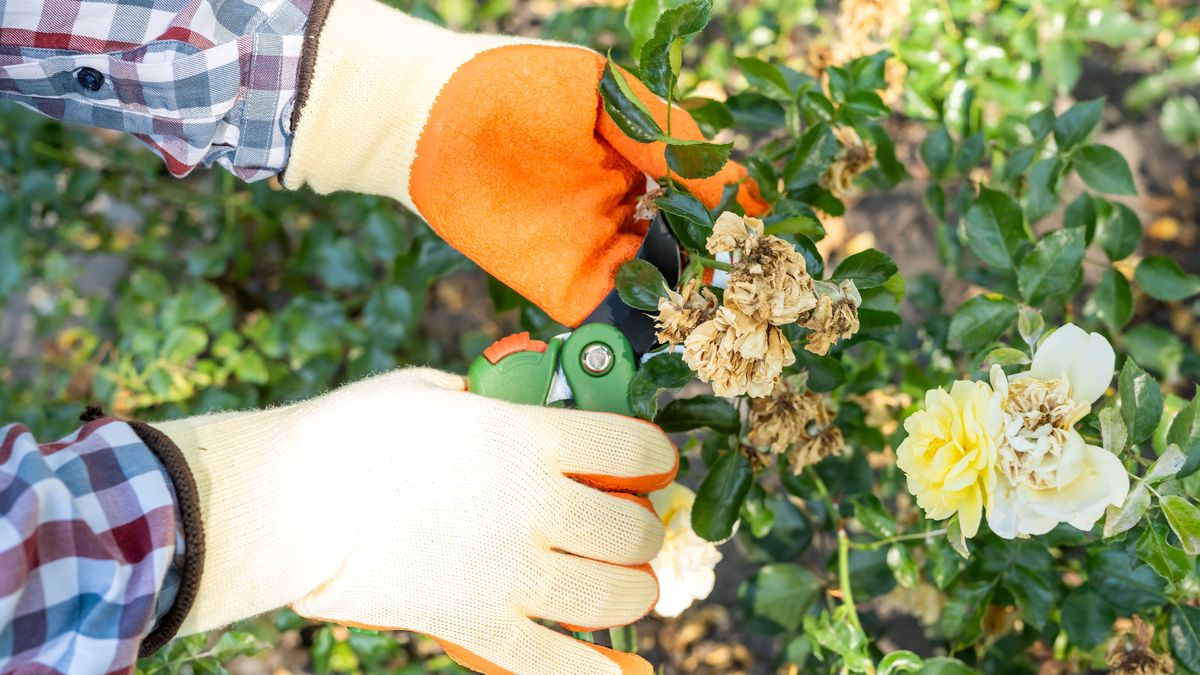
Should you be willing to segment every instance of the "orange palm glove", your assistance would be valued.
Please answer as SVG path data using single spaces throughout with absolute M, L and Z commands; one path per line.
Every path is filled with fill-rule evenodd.
M 606 59 L 594 52 L 574 45 L 504 37 L 455 33 L 405 15 L 373 0 L 334 0 L 320 34 L 313 66 L 304 90 L 285 182 L 292 189 L 307 184 L 320 193 L 347 190 L 393 196 L 425 219 L 449 243 L 567 326 L 579 324 L 611 290 L 618 267 L 637 253 L 647 225 L 632 218 L 638 198 L 645 192 L 645 173 L 657 178 L 667 174 L 663 143 L 642 144 L 627 138 L 604 112 L 597 88 Z M 739 201 L 750 214 L 767 208 L 744 168 L 732 162 L 714 177 L 681 182 L 711 208 L 719 201 L 724 185 L 741 182 Z M 672 135 L 691 140 L 704 138 L 692 118 L 677 107 L 672 114 Z M 664 128 L 667 106 L 639 82 L 628 77 L 632 88 Z

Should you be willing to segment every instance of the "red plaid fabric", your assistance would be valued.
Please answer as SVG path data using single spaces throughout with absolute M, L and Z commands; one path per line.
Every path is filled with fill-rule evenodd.
M 172 485 L 160 463 L 127 424 L 110 418 L 93 421 L 60 441 L 39 446 L 28 430 L 16 424 L 0 429 L 0 673 L 90 673 L 131 672 L 135 666 L 138 645 L 173 602 L 184 547 Z
M 304 29 L 313 0 L 0 0 L 0 99 L 10 99 L 57 119 L 128 132 L 145 142 L 163 158 L 172 174 L 184 176 L 197 166 L 218 163 L 248 181 L 279 173 L 285 167 L 290 139 L 290 118 L 295 96 Z

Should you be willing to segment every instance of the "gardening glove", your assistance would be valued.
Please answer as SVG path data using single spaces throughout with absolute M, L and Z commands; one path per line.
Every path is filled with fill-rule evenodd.
M 197 485 L 206 551 L 198 593 L 180 633 L 202 632 L 289 603 L 302 616 L 360 627 L 419 631 L 434 636 L 457 661 L 484 673 L 526 675 L 652 673 L 645 660 L 578 641 L 535 622 L 536 617 L 588 630 L 629 623 L 647 613 L 657 600 L 657 582 L 648 564 L 662 545 L 663 529 L 643 493 L 669 485 L 677 469 L 677 453 L 663 432 L 650 423 L 610 414 L 517 405 L 467 393 L 463 377 L 426 369 L 406 369 L 360 381 L 313 400 L 263 411 L 209 415 L 153 425 L 179 445 Z
M 310 26 L 317 48 L 307 55 L 285 185 L 294 190 L 305 184 L 321 194 L 344 190 L 391 196 L 425 219 L 446 241 L 563 324 L 574 326 L 583 321 L 611 290 L 618 266 L 635 256 L 648 227 L 633 218 L 638 198 L 646 191 L 646 173 L 657 179 L 667 174 L 663 143 L 641 144 L 626 137 L 604 111 L 597 89 L 606 60 L 599 53 L 574 45 L 510 37 L 456 33 L 405 15 L 375 0 L 333 0 L 323 25 Z M 752 216 L 767 208 L 744 168 L 731 162 L 709 179 L 679 181 L 711 208 L 720 201 L 724 185 L 741 182 L 739 201 Z M 691 116 L 676 106 L 671 117 L 671 135 L 692 140 L 704 138 Z M 667 105 L 628 74 L 629 85 L 665 129 Z

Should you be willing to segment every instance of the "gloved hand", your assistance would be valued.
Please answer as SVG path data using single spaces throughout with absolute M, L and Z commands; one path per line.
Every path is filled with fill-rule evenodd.
M 406 369 L 360 381 L 313 400 L 263 411 L 209 415 L 153 425 L 178 444 L 197 483 L 206 551 L 199 592 L 180 634 L 204 631 L 290 603 L 300 615 L 354 626 L 414 630 L 436 637 L 456 660 L 483 673 L 526 675 L 652 673 L 645 660 L 580 642 L 533 622 L 536 617 L 593 630 L 628 623 L 647 613 L 657 601 L 657 583 L 647 564 L 661 547 L 663 529 L 647 499 L 633 495 L 669 485 L 677 469 L 677 453 L 663 432 L 649 423 L 610 414 L 516 405 L 466 393 L 462 377 L 426 369 Z
M 334 0 L 322 27 L 319 18 L 309 32 L 317 34 L 314 65 L 303 70 L 294 138 L 284 183 L 295 190 L 306 183 L 320 194 L 344 190 L 391 196 L 421 216 L 450 244 L 567 326 L 580 324 L 612 288 L 617 268 L 635 255 L 646 232 L 646 222 L 634 222 L 635 202 L 646 190 L 645 173 L 658 179 L 667 173 L 663 143 L 641 144 L 625 137 L 604 111 L 597 89 L 605 59 L 596 52 L 573 45 L 498 36 L 459 34 L 405 15 L 375 0 Z M 740 204 L 754 216 L 767 208 L 744 168 L 731 162 L 717 176 L 681 182 L 711 208 L 719 202 L 724 185 L 741 181 Z M 686 111 L 676 108 L 671 115 L 671 133 L 678 137 L 699 141 L 701 132 Z M 666 129 L 666 104 L 630 76 L 632 88 Z

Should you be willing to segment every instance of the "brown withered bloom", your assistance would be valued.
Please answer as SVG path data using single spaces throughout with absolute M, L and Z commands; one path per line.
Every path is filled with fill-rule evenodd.
M 1106 660 L 1113 675 L 1168 675 L 1175 672 L 1175 664 L 1171 656 L 1157 653 L 1150 647 L 1154 634 L 1154 627 L 1146 623 L 1139 616 L 1133 615 L 1133 632 L 1120 634 L 1112 639 L 1106 652 Z
M 779 328 L 755 320 L 728 306 L 718 307 L 713 317 L 697 326 L 685 340 L 683 359 L 702 381 L 710 383 L 717 395 L 729 397 L 747 394 L 753 397 L 765 396 L 772 391 L 784 367 L 795 362 L 795 357 L 790 344 Z
M 685 285 L 680 293 L 667 289 L 668 298 L 659 299 L 659 315 L 656 320 L 657 338 L 660 342 L 672 345 L 682 344 L 698 325 L 712 318 L 718 306 L 718 299 L 709 289 L 700 287 L 699 280 L 694 280 Z
M 781 454 L 803 438 L 808 422 L 821 416 L 823 403 L 819 395 L 797 386 L 789 379 L 782 379 L 770 396 L 756 399 L 751 404 L 749 417 L 750 425 L 748 440 L 756 446 L 768 448 L 771 453 Z
M 808 337 L 805 349 L 815 354 L 822 355 L 827 354 L 832 345 L 855 334 L 859 328 L 858 308 L 862 303 L 861 297 L 852 280 L 845 280 L 836 284 L 829 282 L 816 282 L 815 287 L 818 299 L 815 309 L 800 318 L 800 324 L 813 332 Z
M 842 433 L 834 423 L 836 411 L 828 396 L 807 390 L 788 380 L 782 380 L 776 387 L 771 396 L 754 400 L 751 405 L 749 441 L 757 446 L 767 448 L 771 453 L 788 455 L 793 471 L 798 473 L 805 467 L 841 450 L 844 445 Z
M 811 277 L 807 273 L 804 259 L 791 244 L 777 237 L 763 234 L 763 221 L 726 212 L 720 216 L 707 243 L 708 252 L 715 254 L 726 252 L 731 254 L 731 268 L 724 298 L 725 304 L 756 320 L 776 325 L 795 323 L 801 314 L 815 308 L 817 301 Z
M 852 126 L 839 126 L 832 130 L 840 148 L 834 160 L 821 178 L 821 185 L 829 190 L 841 200 L 850 193 L 854 179 L 871 167 L 875 159 L 875 147 L 864 142 Z
M 666 193 L 664 188 L 657 188 L 647 192 L 640 197 L 636 206 L 634 216 L 635 220 L 643 220 L 648 221 L 652 220 L 656 217 L 660 210 L 655 201 Z

